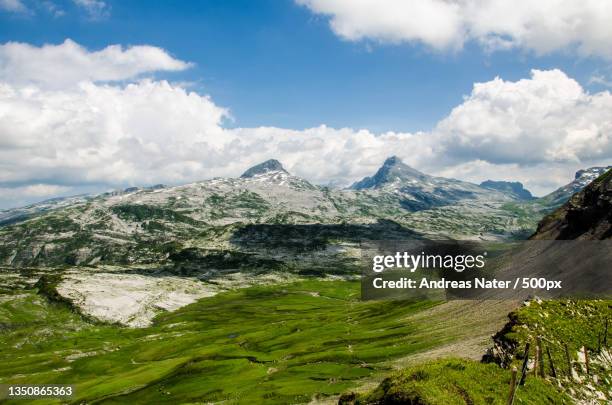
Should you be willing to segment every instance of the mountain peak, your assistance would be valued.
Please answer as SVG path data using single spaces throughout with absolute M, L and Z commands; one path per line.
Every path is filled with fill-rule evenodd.
M 575 180 L 584 180 L 588 182 L 588 183 L 607 171 L 612 169 L 612 166 L 605 167 L 593 167 L 585 169 L 579 170 L 575 173 Z
M 378 188 L 385 184 L 404 180 L 425 180 L 428 176 L 407 165 L 397 156 L 391 156 L 385 160 L 383 164 L 375 174 L 374 176 L 365 178 L 355 183 L 350 187 L 353 189 L 357 189 Z
M 404 165 L 403 161 L 398 157 L 398 156 L 394 155 L 385 160 L 383 164 L 383 166 L 391 166 L 400 165 L 398 164 Z
M 243 173 L 240 177 L 243 178 L 251 178 L 255 176 L 272 172 L 282 172 L 286 174 L 289 174 L 283 167 L 279 161 L 275 159 L 270 159 L 266 161 L 256 165 L 250 168 Z

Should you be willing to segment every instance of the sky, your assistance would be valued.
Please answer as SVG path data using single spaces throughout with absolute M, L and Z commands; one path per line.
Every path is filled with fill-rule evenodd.
M 59 196 L 154 184 L 181 184 L 218 176 L 236 176 L 252 165 L 273 157 L 280 160 L 289 171 L 315 183 L 345 186 L 375 171 L 388 155 L 396 155 L 415 168 L 428 173 L 476 182 L 488 179 L 520 181 L 538 196 L 570 181 L 576 169 L 612 163 L 612 2 L 605 0 L 517 0 L 511 3 L 501 0 L 300 0 L 222 1 L 0 0 L 0 208 L 8 208 Z

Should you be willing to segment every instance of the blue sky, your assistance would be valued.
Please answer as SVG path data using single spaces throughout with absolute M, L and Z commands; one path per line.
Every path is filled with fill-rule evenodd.
M 17 206 L 58 196 L 161 183 L 182 184 L 218 176 L 237 176 L 249 166 L 270 158 L 280 159 L 289 171 L 318 184 L 346 185 L 374 172 L 388 155 L 399 155 L 405 162 L 424 172 L 478 183 L 487 179 L 521 181 L 536 195 L 543 195 L 570 181 L 576 169 L 612 163 L 612 1 L 596 0 L 582 3 L 571 0 L 530 1 L 398 0 L 119 1 L 107 0 L 0 0 L 0 208 Z
M 598 90 L 602 86 L 589 83 L 589 78 L 598 71 L 605 69 L 608 64 L 595 58 L 578 58 L 563 51 L 543 56 L 522 50 L 489 53 L 471 43 L 459 52 L 441 52 L 429 49 L 421 44 L 387 44 L 374 40 L 351 42 L 334 35 L 325 16 L 314 15 L 306 8 L 288 0 L 178 1 L 107 1 L 108 17 L 93 18 L 70 1 L 55 1 L 66 14 L 58 18 L 31 2 L 34 15 L 0 14 L 0 42 L 19 41 L 34 44 L 59 43 L 69 38 L 92 50 L 103 48 L 110 44 L 136 45 L 145 44 L 161 47 L 177 58 L 196 63 L 189 71 L 161 75 L 171 80 L 192 82 L 195 89 L 212 96 L 216 103 L 230 109 L 234 120 L 229 126 L 254 127 L 264 125 L 301 129 L 324 124 L 335 127 L 367 128 L 375 132 L 429 130 L 471 91 L 473 83 L 488 81 L 499 75 L 509 81 L 527 77 L 531 69 L 559 68 L 591 90 Z

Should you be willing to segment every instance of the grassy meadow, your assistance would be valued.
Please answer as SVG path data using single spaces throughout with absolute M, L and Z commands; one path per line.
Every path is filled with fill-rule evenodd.
M 6 285 L 0 291 L 0 384 L 75 384 L 76 394 L 68 403 L 280 403 L 337 402 L 341 393 L 365 403 L 389 397 L 395 390 L 405 399 L 413 396 L 429 403 L 463 402 L 467 396 L 474 403 L 504 403 L 510 372 L 495 365 L 448 358 L 470 352 L 480 355 L 491 342 L 490 336 L 507 322 L 506 314 L 518 303 L 502 302 L 360 301 L 360 282 L 313 278 L 285 284 L 262 285 L 234 290 L 203 299 L 173 312 L 165 312 L 156 317 L 152 326 L 138 329 L 100 323 L 84 318 L 65 303 L 51 300 L 27 283 Z M 539 334 L 569 328 L 580 338 L 575 341 L 596 343 L 583 324 L 552 317 L 544 319 L 533 305 L 516 312 L 517 324 L 504 335 L 519 348 L 540 327 Z M 568 398 L 547 382 L 530 379 L 529 384 L 517 394 L 524 404 L 539 400 L 564 401 Z M 606 303 L 578 309 L 588 321 L 594 312 L 610 311 Z M 547 304 L 547 312 L 565 311 L 576 312 L 578 308 L 559 304 Z M 36 403 L 59 403 L 59 400 L 46 399 Z
M 436 306 L 434 302 L 359 302 L 359 282 L 324 281 L 313 279 L 285 285 L 260 286 L 237 290 L 201 300 L 178 311 L 159 315 L 153 326 L 142 329 L 131 329 L 85 321 L 65 304 L 49 302 L 34 289 L 14 289 L 3 291 L 0 307 L 0 382 L 14 384 L 75 384 L 77 392 L 72 402 L 109 403 L 165 403 L 223 401 L 249 403 L 265 401 L 269 403 L 297 403 L 339 394 L 374 375 L 389 371 L 392 360 L 442 345 L 460 337 L 461 332 L 452 326 L 433 328 L 425 321 L 406 321 L 407 317 Z

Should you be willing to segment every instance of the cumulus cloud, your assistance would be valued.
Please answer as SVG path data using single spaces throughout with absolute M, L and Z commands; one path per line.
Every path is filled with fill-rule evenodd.
M 21 0 L 0 0 L 0 10 L 9 12 L 18 13 L 24 13 L 28 12 L 28 10 Z
M 84 82 L 77 88 L 69 91 L 42 90 L 34 86 L 14 87 L 5 83 L 0 88 L 0 182 L 24 183 L 32 179 L 49 183 L 61 181 L 70 184 L 79 184 L 93 182 L 115 184 L 150 183 L 159 180 L 175 182 L 206 175 L 204 170 L 217 163 L 213 157 L 216 147 L 222 147 L 223 133 L 220 123 L 226 112 L 207 98 L 170 85 L 164 81 L 156 82 L 146 80 L 124 86 L 103 86 Z
M 367 130 L 357 130 L 349 128 L 334 129 L 323 125 L 318 127 L 301 130 L 292 130 L 265 127 L 257 128 L 243 128 L 227 131 L 232 137 L 232 149 L 237 148 L 238 153 L 232 157 L 234 162 L 242 162 L 235 167 L 233 174 L 238 174 L 251 164 L 260 162 L 271 157 L 279 158 L 289 171 L 318 184 L 332 184 L 346 185 L 354 180 L 373 173 L 387 157 L 397 154 L 405 158 L 407 162 L 418 167 L 423 167 L 427 160 L 434 157 L 426 134 L 392 133 L 375 134 Z M 418 151 L 418 153 L 411 153 L 407 151 Z
M 353 41 L 365 39 L 391 43 L 418 42 L 437 50 L 459 49 L 468 41 L 476 41 L 488 50 L 519 48 L 542 54 L 568 49 L 576 49 L 580 55 L 596 55 L 612 59 L 612 25 L 609 20 L 612 13 L 612 3 L 607 0 L 586 0 L 582 1 L 566 0 L 516 0 L 511 2 L 501 0 L 295 0 L 299 4 L 305 6 L 313 12 L 330 17 L 330 28 L 340 37 Z
M 70 187 L 75 193 L 94 185 L 105 188 L 161 183 L 178 184 L 219 176 L 236 176 L 252 165 L 270 158 L 279 158 L 289 171 L 315 183 L 347 185 L 364 176 L 372 174 L 389 155 L 398 155 L 411 165 L 424 172 L 478 182 L 488 178 L 523 181 L 533 192 L 541 194 L 569 181 L 574 170 L 598 164 L 610 164 L 612 159 L 612 95 L 607 91 L 591 94 L 560 70 L 534 71 L 530 77 L 513 82 L 497 78 L 475 85 L 470 94 L 430 131 L 415 133 L 376 133 L 366 130 L 322 126 L 301 130 L 268 127 L 228 129 L 223 123 L 230 113 L 208 97 L 164 81 L 148 79 L 133 80 L 129 83 L 98 83 L 85 76 L 78 82 L 59 89 L 39 81 L 36 72 L 22 76 L 2 75 L 0 83 L 0 186 L 7 202 L 36 197 L 24 188 L 33 184 L 54 187 Z M 70 66 L 59 66 L 59 58 L 55 68 L 65 72 Z M 95 53 L 80 49 L 88 60 Z M 109 74 L 96 73 L 96 77 L 109 79 Z M 137 74 L 133 72 L 115 76 L 130 77 Z M 44 55 L 45 48 L 33 48 Z
M 9 42 L 0 46 L 0 81 L 16 84 L 36 84 L 40 86 L 60 89 L 85 81 L 117 81 L 131 79 L 140 75 L 160 71 L 180 71 L 189 68 L 190 64 L 173 57 L 161 48 L 150 46 L 133 46 L 125 48 L 119 45 L 112 45 L 98 51 L 89 51 L 72 40 L 67 39 L 62 44 L 37 47 L 25 43 Z
M 349 40 L 360 40 L 366 38 L 371 38 L 387 42 L 421 41 L 437 49 L 461 46 L 465 34 L 462 19 L 460 6 L 449 2 L 437 0 L 420 0 L 409 2 L 394 0 L 359 0 L 355 1 L 347 0 L 297 0 L 298 4 L 304 5 L 314 12 L 331 16 L 330 26 L 337 35 Z
M 488 82 L 475 84 L 472 93 L 443 120 L 439 123 L 434 132 L 439 136 L 441 144 L 455 160 L 484 158 L 488 161 L 496 163 L 517 163 L 527 165 L 542 162 L 573 162 L 590 161 L 612 157 L 612 95 L 608 92 L 589 94 L 575 81 L 559 70 L 541 71 L 533 69 L 531 78 L 510 82 L 497 78 Z
M 424 138 L 417 135 L 392 133 L 379 135 L 351 129 L 335 129 L 324 126 L 301 131 L 264 127 L 227 130 L 222 124 L 228 113 L 209 98 L 162 81 L 144 80 L 123 86 L 100 85 L 84 83 L 74 90 L 42 90 L 34 86 L 17 87 L 5 83 L 0 86 L 0 184 L 21 184 L 33 181 L 74 185 L 93 183 L 115 185 L 137 185 L 163 182 L 174 184 L 218 176 L 236 176 L 249 166 L 273 157 L 279 157 L 289 169 L 315 182 L 323 183 L 333 179 L 342 180 L 363 175 L 377 168 L 381 160 L 412 140 L 420 142 Z M 425 157 L 425 148 L 420 148 L 419 157 Z

